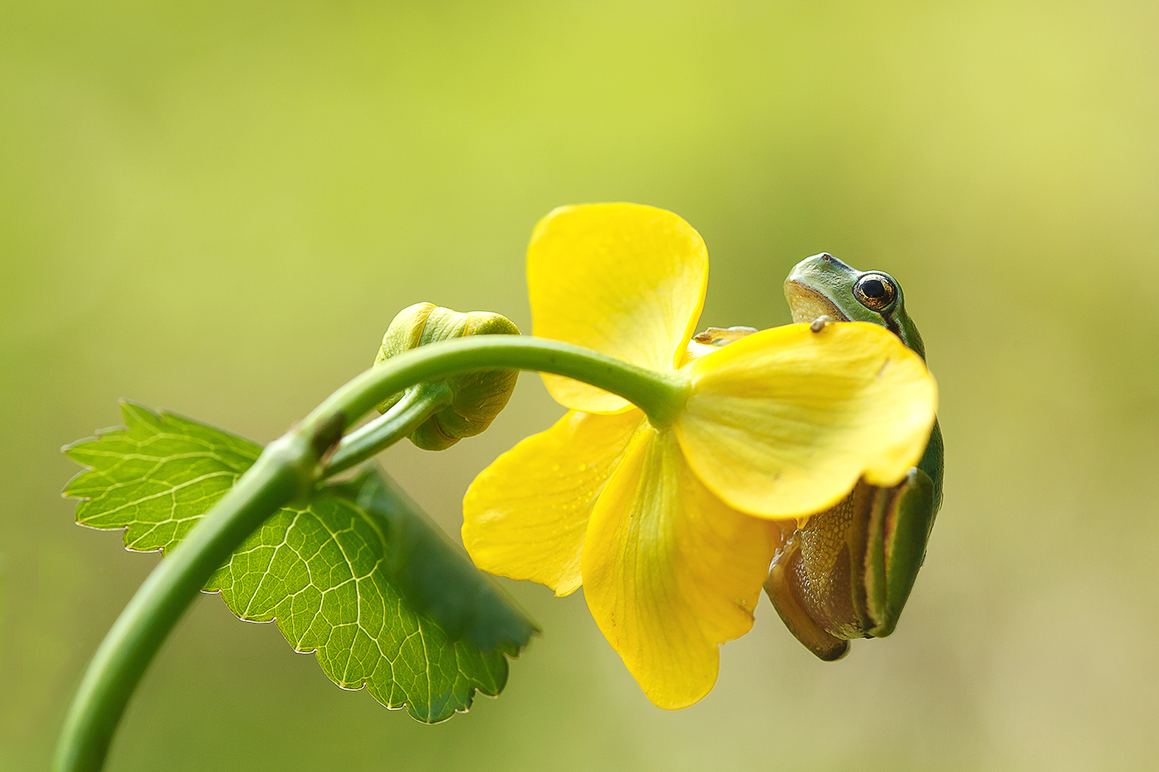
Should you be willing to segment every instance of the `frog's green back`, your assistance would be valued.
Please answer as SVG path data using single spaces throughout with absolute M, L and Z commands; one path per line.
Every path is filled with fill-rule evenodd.
M 944 445 L 939 423 L 935 421 L 927 446 L 922 458 L 918 463 L 917 468 L 927 474 L 933 483 L 934 499 L 934 510 L 935 514 L 939 511 L 942 503 L 942 491 L 944 468 Z

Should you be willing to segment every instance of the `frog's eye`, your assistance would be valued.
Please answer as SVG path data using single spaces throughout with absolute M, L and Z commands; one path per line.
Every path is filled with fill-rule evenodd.
M 877 273 L 866 273 L 858 279 L 853 288 L 854 297 L 863 305 L 871 310 L 878 312 L 885 312 L 895 303 L 898 294 L 896 285 L 890 277 Z

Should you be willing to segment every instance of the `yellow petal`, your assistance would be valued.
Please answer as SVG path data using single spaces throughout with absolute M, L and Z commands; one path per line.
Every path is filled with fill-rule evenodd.
M 801 323 L 754 333 L 690 364 L 693 392 L 674 428 L 691 467 L 710 489 L 732 506 L 755 515 L 777 518 L 799 516 L 826 509 L 844 496 L 862 475 L 871 485 L 894 486 L 921 457 L 935 418 L 937 389 L 922 360 L 884 327 L 867 323 L 833 323 L 817 334 Z
M 642 412 L 635 410 L 620 415 L 598 416 L 571 411 L 548 430 L 523 440 L 477 476 L 465 495 L 462 534 L 465 547 L 476 565 L 482 570 L 519 580 L 529 580 L 550 586 L 560 597 L 571 593 L 581 585 L 581 550 L 591 511 L 608 478 L 615 469 L 632 434 L 643 419 Z
M 720 643 L 737 638 L 751 629 L 753 612 L 773 555 L 768 522 L 739 513 L 723 504 L 689 471 L 671 431 L 657 432 L 645 423 L 639 428 L 618 468 L 607 484 L 592 515 L 583 552 L 584 593 L 590 609 L 602 632 L 624 661 L 648 698 L 659 707 L 673 710 L 693 704 L 710 692 L 718 673 Z
M 707 251 L 699 234 L 680 217 L 664 210 L 635 204 L 615 203 L 562 207 L 547 215 L 535 228 L 528 251 L 527 273 L 534 335 L 583 346 L 655 370 L 672 370 L 692 335 L 702 307 L 708 272 Z M 547 375 L 543 377 L 552 396 L 565 406 L 589 412 L 604 413 L 622 411 L 628 403 L 620 397 L 570 379 Z

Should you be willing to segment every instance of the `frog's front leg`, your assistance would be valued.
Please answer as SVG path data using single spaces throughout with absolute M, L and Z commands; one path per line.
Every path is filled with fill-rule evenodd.
M 810 330 L 814 333 L 819 333 L 825 330 L 830 325 L 837 321 L 837 320 L 826 314 L 816 317 L 810 324 Z

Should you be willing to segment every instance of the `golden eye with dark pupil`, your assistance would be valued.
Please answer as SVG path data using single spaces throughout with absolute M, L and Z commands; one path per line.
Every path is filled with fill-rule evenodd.
M 881 312 L 891 307 L 897 296 L 896 287 L 890 279 L 879 274 L 866 274 L 859 279 L 853 289 L 854 297 L 864 306 L 874 311 Z

